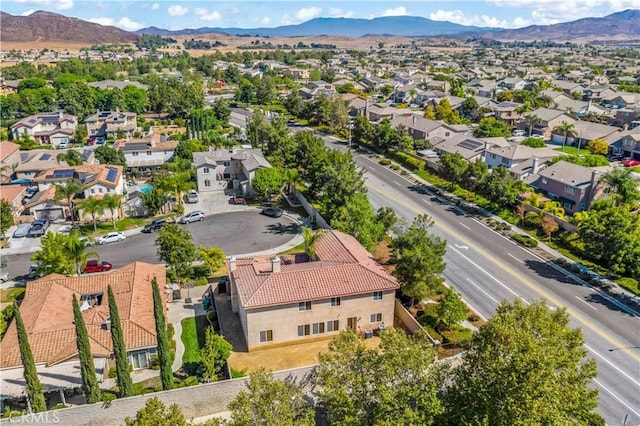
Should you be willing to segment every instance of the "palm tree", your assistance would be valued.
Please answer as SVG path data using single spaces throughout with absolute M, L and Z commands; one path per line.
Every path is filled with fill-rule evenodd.
M 19 165 L 19 163 L 15 163 L 11 165 L 5 165 L 1 167 L 0 168 L 0 181 L 4 182 L 6 180 L 10 181 L 15 171 Z
M 310 260 L 315 260 L 315 244 L 320 236 L 323 234 L 323 230 L 319 230 L 314 233 L 310 227 L 303 227 L 303 234 L 305 246 L 305 252 Z
M 568 136 L 574 136 L 576 135 L 575 128 L 574 124 L 563 121 L 562 123 L 554 128 L 554 132 L 556 132 L 563 135 L 562 151 L 565 151 L 564 150 Z
M 526 117 L 525 120 L 528 126 L 528 136 L 531 137 L 531 135 L 533 127 L 541 121 L 539 117 L 538 118 L 535 114 L 531 114 Z
M 65 200 L 69 208 L 69 212 L 72 220 L 72 224 L 75 224 L 75 210 L 73 200 L 78 193 L 83 189 L 83 186 L 76 180 L 71 179 L 66 181 L 64 185 L 60 185 L 56 184 L 55 187 L 56 191 L 55 196 L 55 200 Z
M 640 192 L 638 188 L 640 184 L 640 180 L 632 174 L 632 168 L 616 167 L 601 177 L 599 181 L 606 184 L 604 191 L 607 194 L 611 194 L 615 204 L 629 204 L 633 205 L 640 200 Z
M 109 209 L 111 214 L 112 224 L 114 230 L 116 229 L 115 220 L 115 212 L 120 210 L 122 203 L 122 196 L 118 194 L 114 193 L 109 193 L 104 195 L 103 199 L 104 206 Z
M 84 214 L 90 214 L 93 222 L 94 232 L 97 232 L 96 217 L 104 213 L 105 204 L 103 200 L 95 197 L 89 197 L 79 203 L 79 207 L 82 209 Z
M 65 248 L 74 262 L 76 266 L 76 272 L 79 276 L 83 271 L 89 257 L 99 259 L 100 255 L 96 251 L 86 252 L 86 240 L 80 239 L 81 236 L 78 230 L 73 229 L 70 233 L 65 243 Z
M 70 166 L 76 166 L 84 164 L 85 160 L 83 156 L 77 151 L 73 149 L 70 149 L 63 153 L 58 154 L 56 157 L 57 162 L 59 163 L 62 161 L 66 162 Z

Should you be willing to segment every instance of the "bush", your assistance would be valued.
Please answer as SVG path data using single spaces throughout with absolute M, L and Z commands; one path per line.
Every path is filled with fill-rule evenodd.
M 379 165 L 380 164 L 384 166 L 387 166 L 391 165 L 391 160 L 387 159 L 383 159 L 379 161 Z
M 520 143 L 523 145 L 528 146 L 534 148 L 542 148 L 546 146 L 546 145 L 543 139 L 533 138 L 526 138 Z
M 538 241 L 530 236 L 518 234 L 515 234 L 510 237 L 522 245 L 526 247 L 531 248 L 537 247 L 538 243 Z
M 108 371 L 108 378 L 116 378 L 117 376 L 117 372 L 116 367 L 111 367 Z
M 449 331 L 442 331 L 441 334 L 444 339 L 444 343 L 449 343 L 461 345 L 465 345 L 467 343 L 471 340 L 473 334 L 472 330 L 462 326 L 454 324 Z
M 620 285 L 620 286 L 632 292 L 637 295 L 639 295 L 640 293 L 639 288 L 638 281 L 634 279 L 629 277 L 624 277 L 626 278 L 621 278 L 615 281 Z
M 194 286 L 204 286 L 208 284 L 208 281 L 206 277 L 197 277 L 193 282 Z
M 108 392 L 103 391 L 101 394 L 101 400 L 106 403 L 109 403 L 115 400 L 116 399 L 116 395 L 113 393 L 106 391 Z
M 469 322 L 476 322 L 480 320 L 480 318 L 477 314 L 471 313 L 470 313 L 467 318 Z
M 396 164 L 392 164 L 390 165 L 391 169 L 392 169 L 396 171 L 400 170 L 400 166 Z
M 160 368 L 158 355 L 156 354 L 152 356 L 150 362 L 150 368 L 153 370 L 159 370 Z
M 198 384 L 198 378 L 195 376 L 188 376 L 184 381 L 185 385 L 188 386 L 193 386 Z

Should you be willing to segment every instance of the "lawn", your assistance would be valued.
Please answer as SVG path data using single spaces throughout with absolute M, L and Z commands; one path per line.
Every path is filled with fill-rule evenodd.
M 199 352 L 200 348 L 205 344 L 205 331 L 209 323 L 205 316 L 204 316 L 193 317 L 184 319 L 181 321 L 182 329 L 181 339 L 185 347 L 185 352 L 183 356 L 183 368 L 187 371 L 191 371 L 202 361 Z
M 556 148 L 553 149 L 557 151 L 563 152 L 570 155 L 590 155 L 591 153 L 586 148 L 582 148 L 578 151 L 577 147 L 571 146 L 565 146 L 564 151 L 562 147 Z
M 0 303 L 11 303 L 15 301 L 23 298 L 26 290 L 24 287 L 14 287 L 12 288 L 0 290 Z
M 145 219 L 139 218 L 132 218 L 128 217 L 123 219 L 116 221 L 116 230 L 121 232 L 130 229 L 138 227 L 143 226 L 145 222 Z M 111 221 L 104 221 L 97 224 L 98 233 L 101 234 L 107 233 L 113 231 L 113 227 Z M 93 223 L 90 221 L 84 223 L 81 227 L 81 234 L 91 236 L 93 233 Z

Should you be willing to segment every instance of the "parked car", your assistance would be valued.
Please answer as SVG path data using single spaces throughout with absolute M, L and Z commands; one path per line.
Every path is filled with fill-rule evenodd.
M 16 230 L 13 235 L 13 238 L 22 238 L 27 236 L 28 235 L 31 228 L 31 224 L 27 223 L 22 223 L 24 224 L 19 224 Z
M 66 149 L 68 147 L 69 143 L 68 141 L 64 141 L 60 142 L 58 147 L 61 149 Z
M 517 129 L 519 130 L 515 130 L 512 132 L 512 136 L 517 137 L 521 136 L 525 136 L 526 132 L 523 130 Z
M 46 219 L 42 219 L 34 221 L 29 231 L 28 236 L 34 238 L 43 236 L 46 232 L 50 225 L 50 221 Z
M 103 272 L 108 271 L 112 269 L 112 264 L 108 262 L 100 260 L 88 260 L 85 267 L 82 273 L 92 273 Z
M 198 192 L 195 190 L 190 190 L 187 195 L 187 203 L 198 203 L 199 199 Z
M 622 161 L 622 165 L 625 167 L 633 167 L 640 166 L 640 160 L 630 159 L 626 159 Z
M 186 224 L 197 221 L 201 221 L 203 220 L 205 216 L 204 212 L 200 211 L 193 211 L 187 214 L 186 214 L 179 219 L 179 223 L 184 224 Z
M 109 243 L 124 241 L 126 237 L 123 233 L 119 232 L 110 232 L 100 237 L 96 240 L 99 245 L 103 245 Z
M 92 246 L 96 244 L 96 240 L 93 239 L 89 237 L 84 236 L 79 238 L 79 240 L 83 243 L 84 247 L 87 247 Z
M 158 230 L 164 226 L 167 222 L 166 219 L 158 219 L 154 220 L 150 223 L 144 226 L 144 227 L 141 232 L 146 233 L 150 233 Z
M 0 271 L 0 282 L 2 282 L 3 283 L 8 281 L 9 279 L 9 273 L 5 271 Z
M 262 214 L 270 217 L 277 218 L 282 216 L 283 212 L 281 209 L 273 207 L 269 207 L 262 210 L 261 213 Z
M 37 264 L 31 264 L 28 271 L 27 277 L 30 279 L 39 278 L 37 271 L 39 267 L 39 265 Z
M 544 136 L 539 134 L 532 134 L 530 137 L 535 139 L 539 139 L 544 140 Z

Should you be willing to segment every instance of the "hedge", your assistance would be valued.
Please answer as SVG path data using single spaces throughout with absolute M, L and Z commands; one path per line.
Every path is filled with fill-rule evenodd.
M 518 234 L 515 234 L 510 237 L 522 245 L 526 247 L 531 248 L 537 247 L 538 243 L 538 241 L 530 236 Z

